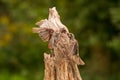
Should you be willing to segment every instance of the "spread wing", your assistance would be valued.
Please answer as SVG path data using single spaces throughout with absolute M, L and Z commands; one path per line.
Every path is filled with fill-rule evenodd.
M 49 41 L 50 38 L 53 31 L 52 29 L 44 28 L 33 28 L 33 32 L 38 33 L 41 38 L 44 42 Z

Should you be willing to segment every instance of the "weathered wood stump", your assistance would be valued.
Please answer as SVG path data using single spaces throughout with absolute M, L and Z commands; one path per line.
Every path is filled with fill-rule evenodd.
M 50 54 L 44 53 L 45 70 L 45 75 L 44 80 L 82 80 L 77 66 L 80 65 L 84 65 L 84 63 L 79 56 L 78 43 L 73 34 L 69 32 L 66 26 L 61 23 L 60 18 L 60 17 L 57 12 L 55 8 L 55 7 L 49 9 L 49 18 L 47 19 L 42 20 L 36 23 L 39 27 L 40 28 L 33 28 L 33 30 L 36 34 L 37 32 L 41 38 L 44 42 L 48 41 L 48 47 L 51 51 Z

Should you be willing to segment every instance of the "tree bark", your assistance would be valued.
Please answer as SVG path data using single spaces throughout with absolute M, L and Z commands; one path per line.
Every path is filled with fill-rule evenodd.
M 49 9 L 49 18 L 47 19 L 41 20 L 35 24 L 39 26 L 39 28 L 33 28 L 33 30 L 36 34 L 37 32 L 41 38 L 44 42 L 48 41 L 48 47 L 51 51 L 50 54 L 44 53 L 45 70 L 45 75 L 44 80 L 82 80 L 77 66 L 79 65 L 83 65 L 85 64 L 79 56 L 78 43 L 73 34 L 69 32 L 66 26 L 61 23 L 60 18 L 60 17 L 57 12 L 55 8 L 55 7 Z

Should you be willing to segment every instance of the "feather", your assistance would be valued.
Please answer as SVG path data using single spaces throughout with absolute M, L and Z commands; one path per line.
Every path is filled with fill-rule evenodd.
M 33 32 L 36 33 L 38 33 L 42 40 L 45 42 L 49 40 L 51 35 L 54 31 L 54 30 L 46 28 L 33 28 Z

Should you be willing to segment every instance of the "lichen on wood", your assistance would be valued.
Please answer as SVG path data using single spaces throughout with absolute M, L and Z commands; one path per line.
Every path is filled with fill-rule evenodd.
M 48 19 L 45 19 L 38 22 L 35 24 L 39 26 L 38 28 L 33 28 L 33 32 L 38 33 L 41 39 L 45 42 L 49 41 L 48 42 L 48 47 L 50 50 L 51 51 L 50 54 L 44 53 L 45 72 L 45 75 L 44 80 L 82 80 L 80 73 L 77 66 L 79 65 L 83 65 L 85 64 L 79 56 L 79 48 L 78 43 L 73 34 L 69 32 L 69 31 L 65 25 L 64 26 L 60 20 L 60 17 L 55 7 L 49 9 L 49 15 Z

